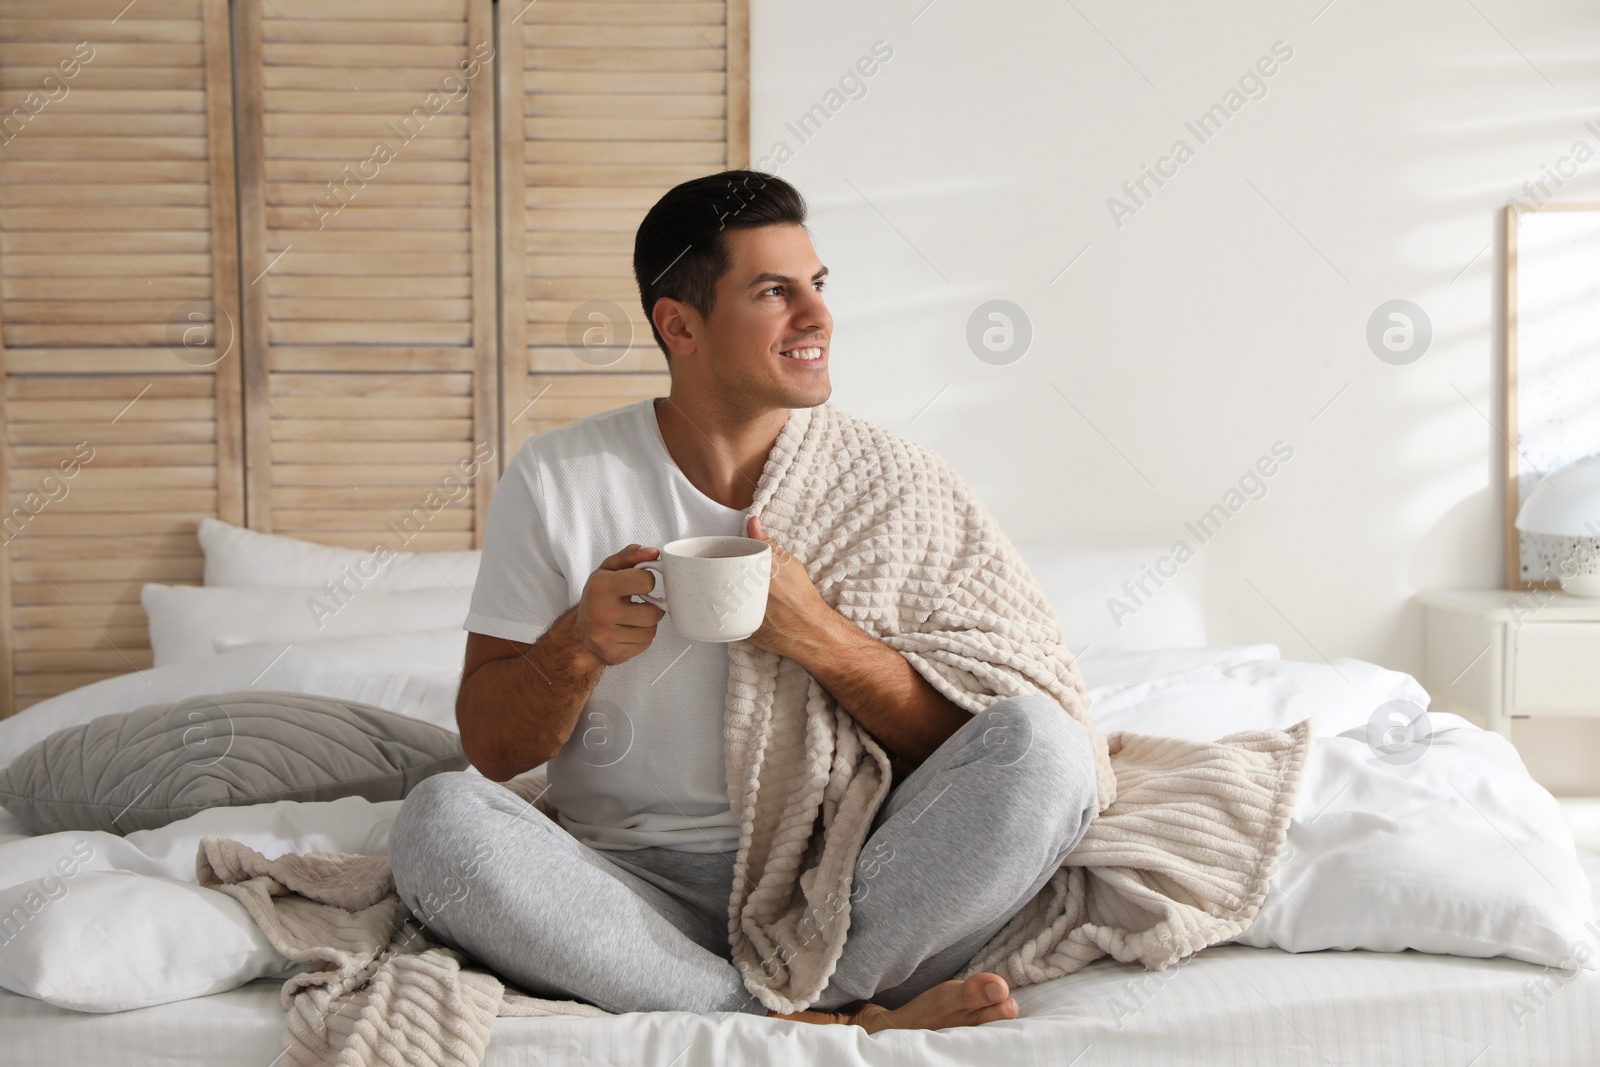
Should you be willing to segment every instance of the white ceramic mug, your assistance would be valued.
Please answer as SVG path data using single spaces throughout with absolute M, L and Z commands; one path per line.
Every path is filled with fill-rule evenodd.
M 765 541 L 741 536 L 703 536 L 675 540 L 663 546 L 659 559 L 640 562 L 635 568 L 653 571 L 658 576 L 650 592 L 640 596 L 669 613 L 676 629 L 687 638 L 700 642 L 723 643 L 745 639 L 759 629 L 765 616 L 771 572 L 771 547 Z

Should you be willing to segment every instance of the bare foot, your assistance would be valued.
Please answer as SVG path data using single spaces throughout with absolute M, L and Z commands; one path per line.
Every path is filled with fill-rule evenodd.
M 837 1012 L 806 1011 L 784 1014 L 768 1011 L 767 1016 L 818 1023 L 850 1023 L 862 1026 L 869 1034 L 888 1029 L 938 1029 L 979 1024 L 995 1020 L 1016 1018 L 1019 1010 L 1016 1001 L 1008 996 L 1008 986 L 1004 979 L 992 972 L 979 972 L 964 980 L 952 979 L 934 986 L 896 1010 L 868 1002 L 857 1010 Z

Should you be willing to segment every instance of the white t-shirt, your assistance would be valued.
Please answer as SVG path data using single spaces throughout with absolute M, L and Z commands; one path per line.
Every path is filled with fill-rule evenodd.
M 496 488 L 486 521 L 482 560 L 464 629 L 520 642 L 534 642 L 581 597 L 584 585 L 603 560 L 632 543 L 658 548 L 682 536 L 744 535 L 748 512 L 727 508 L 702 494 L 671 459 L 650 399 L 538 434 L 517 453 Z M 549 801 L 572 836 L 598 849 L 625 850 L 656 846 L 703 853 L 737 849 L 738 835 L 726 784 L 724 729 L 727 675 L 727 645 L 692 642 L 675 631 L 670 614 L 662 616 L 649 649 L 622 664 L 606 666 L 566 745 L 548 761 Z

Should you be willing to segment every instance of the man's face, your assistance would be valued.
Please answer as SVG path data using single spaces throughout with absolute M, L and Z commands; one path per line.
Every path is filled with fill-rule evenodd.
M 826 273 L 803 226 L 786 224 L 729 230 L 726 236 L 730 267 L 718 281 L 716 301 L 694 355 L 683 361 L 683 369 L 703 378 L 692 385 L 719 393 L 750 410 L 813 407 L 827 401 L 831 391 L 827 365 L 833 321 L 821 294 Z M 809 347 L 815 359 L 803 360 L 792 354 Z

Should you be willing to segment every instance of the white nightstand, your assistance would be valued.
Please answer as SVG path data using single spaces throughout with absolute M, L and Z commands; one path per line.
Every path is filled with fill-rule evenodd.
M 1552 590 L 1426 590 L 1417 595 L 1425 610 L 1426 651 L 1423 684 L 1441 710 L 1466 710 L 1486 717 L 1488 727 L 1510 737 L 1511 719 L 1535 716 L 1600 716 L 1600 598 L 1575 597 Z

